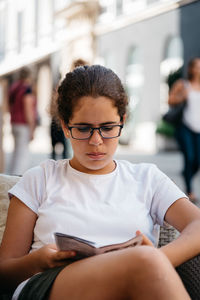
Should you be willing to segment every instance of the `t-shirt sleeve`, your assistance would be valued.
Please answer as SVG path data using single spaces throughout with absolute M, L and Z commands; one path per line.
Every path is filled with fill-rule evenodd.
M 17 197 L 20 200 L 34 212 L 37 214 L 38 213 L 38 209 L 42 202 L 43 202 L 45 195 L 45 177 L 43 168 L 41 166 L 37 166 L 37 167 L 32 168 L 25 172 L 23 176 L 8 192 L 10 198 L 13 196 Z
M 152 182 L 153 190 L 152 189 L 153 194 L 150 212 L 151 215 L 155 224 L 164 225 L 164 218 L 167 211 L 170 206 L 177 200 L 181 198 L 187 198 L 187 197 L 173 181 L 155 166 L 154 167 L 152 171 L 153 172 L 152 177 L 154 182 Z

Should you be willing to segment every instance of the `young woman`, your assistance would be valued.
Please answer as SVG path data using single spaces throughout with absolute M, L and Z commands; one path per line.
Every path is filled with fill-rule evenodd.
M 9 191 L 11 199 L 6 227 L 0 251 L 0 285 L 14 294 L 12 299 L 87 300 L 118 300 L 141 299 L 183 300 L 190 299 L 174 267 L 195 256 L 200 252 L 200 211 L 194 204 L 190 203 L 184 193 L 164 174 L 153 164 L 132 164 L 127 161 L 117 161 L 113 159 L 126 116 L 127 98 L 123 86 L 115 73 L 104 67 L 96 65 L 79 67 L 72 72 L 68 73 L 58 89 L 57 110 L 65 136 L 70 139 L 74 153 L 72 159 L 56 161 L 49 160 L 26 172 L 21 180 Z M 101 245 L 123 242 L 141 233 L 143 238 L 142 246 L 115 251 L 78 260 L 75 251 L 60 251 L 56 248 L 53 232 L 61 232 L 96 242 Z M 157 241 L 158 225 L 162 225 L 165 220 L 181 232 L 178 239 L 159 249 L 155 248 Z
M 183 101 L 186 101 L 186 106 L 184 110 L 183 119 L 180 125 L 176 129 L 175 137 L 176 137 L 178 144 L 183 155 L 184 161 L 183 175 L 185 183 L 187 193 L 191 201 L 195 201 L 196 197 L 193 192 L 192 185 L 192 181 L 199 169 L 200 165 L 200 102 L 200 58 L 191 59 L 188 65 L 188 80 L 178 80 L 173 86 L 170 92 L 169 97 L 169 105 L 175 105 Z

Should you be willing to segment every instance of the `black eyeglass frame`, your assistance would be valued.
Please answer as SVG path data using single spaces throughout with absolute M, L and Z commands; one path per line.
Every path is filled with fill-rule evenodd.
M 106 126 L 106 125 L 98 127 L 96 127 L 84 126 L 90 128 L 90 136 L 86 138 L 77 138 L 73 137 L 72 133 L 72 129 L 75 128 L 80 128 L 80 126 L 71 126 L 67 125 L 67 127 L 70 131 L 71 135 L 72 138 L 78 140 L 86 140 L 90 139 L 93 134 L 94 130 L 98 130 L 98 131 L 100 135 L 103 139 L 111 139 L 119 137 L 121 135 L 121 131 L 124 126 L 123 124 L 119 124 L 115 125 L 110 125 Z M 101 130 L 103 127 L 107 127 L 109 126 L 116 127 L 120 127 L 119 134 L 117 136 L 113 137 L 106 137 L 102 136 Z

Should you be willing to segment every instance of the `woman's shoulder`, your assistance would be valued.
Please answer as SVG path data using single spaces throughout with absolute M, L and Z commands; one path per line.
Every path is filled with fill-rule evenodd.
M 120 170 L 123 170 L 129 172 L 137 172 L 137 174 L 142 173 L 156 172 L 158 169 L 156 165 L 152 163 L 148 163 L 144 162 L 136 163 L 125 160 L 117 160 L 117 164 L 118 164 Z
M 41 178 L 41 176 L 48 178 L 52 175 L 50 174 L 55 174 L 62 171 L 65 167 L 67 162 L 67 160 L 62 160 L 56 161 L 52 159 L 47 159 L 43 161 L 40 164 L 29 169 L 24 173 L 22 177 L 25 178 Z
M 41 166 L 43 168 L 56 168 L 60 167 L 61 168 L 65 166 L 68 161 L 68 159 L 52 160 L 54 159 L 45 159 L 47 160 L 42 161 L 39 166 Z
M 40 163 L 39 167 L 43 169 L 44 173 L 48 176 L 50 176 L 52 174 L 56 174 L 61 172 L 62 173 L 66 168 L 68 164 L 68 159 L 55 160 L 51 159 L 48 159 Z
M 118 173 L 122 181 L 130 181 L 134 180 L 138 183 L 145 184 L 145 188 L 149 187 L 150 186 L 155 186 L 160 182 L 167 179 L 167 176 L 155 165 L 156 164 L 143 162 L 139 163 L 132 163 L 128 161 L 124 160 L 120 160 L 122 161 L 118 161 Z

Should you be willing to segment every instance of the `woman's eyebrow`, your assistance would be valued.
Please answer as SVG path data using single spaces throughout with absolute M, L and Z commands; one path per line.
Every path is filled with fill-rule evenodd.
M 106 122 L 100 123 L 99 126 L 111 125 L 115 125 L 119 123 L 120 121 L 119 122 L 115 121 L 108 121 Z M 72 124 L 77 126 L 80 125 L 84 126 L 82 125 L 87 126 L 94 126 L 94 124 L 83 122 L 79 122 L 81 123 L 76 123 Z

